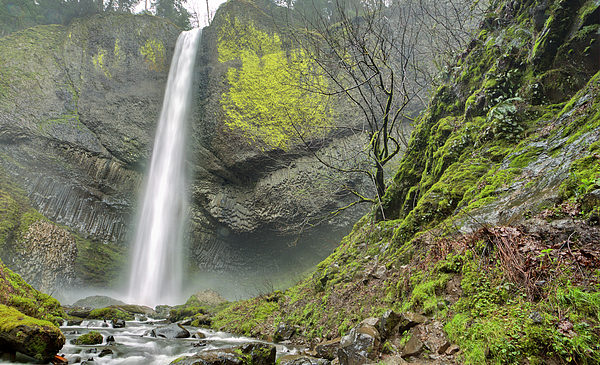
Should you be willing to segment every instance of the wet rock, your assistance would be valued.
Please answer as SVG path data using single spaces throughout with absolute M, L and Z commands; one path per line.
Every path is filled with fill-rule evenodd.
M 58 328 L 51 323 L 46 321 L 41 321 L 25 315 L 13 308 L 2 305 L 0 305 L 0 346 L 1 352 L 14 353 L 19 352 L 32 357 L 39 361 L 50 362 L 65 343 L 65 338 Z
M 84 319 L 88 317 L 91 311 L 92 310 L 88 308 L 76 307 L 63 307 L 65 311 L 69 316 Z
M 207 345 L 207 341 L 203 340 L 202 340 L 198 342 L 193 344 L 192 346 L 195 347 L 203 347 Z
M 318 357 L 333 360 L 337 355 L 338 350 L 340 346 L 341 338 L 338 338 L 320 343 L 315 347 L 315 352 Z
M 103 357 L 111 355 L 114 353 L 112 349 L 108 348 L 104 348 L 100 353 L 98 356 L 101 357 Z
M 275 364 L 276 352 L 275 346 L 267 344 L 257 343 L 249 343 L 237 347 L 226 349 L 218 349 L 205 351 L 193 356 L 181 357 L 173 361 L 171 364 L 184 365 L 240 365 L 249 363 L 255 365 L 270 365 Z
M 148 320 L 148 318 L 146 316 L 142 315 L 138 315 L 137 317 L 136 315 L 136 320 L 141 321 L 139 322 L 144 322 Z
M 337 353 L 339 358 L 340 364 L 345 365 L 359 365 L 364 364 L 376 358 L 378 349 L 380 344 L 380 335 L 377 329 L 373 325 L 365 324 L 352 329 L 349 334 L 341 339 L 340 346 Z
M 113 328 L 124 328 L 126 325 L 125 321 L 122 319 L 114 319 L 113 318 L 112 323 Z
M 206 335 L 204 333 L 200 332 L 197 332 L 193 335 L 192 336 L 193 338 L 202 339 L 206 338 Z
M 155 328 L 157 329 L 152 330 L 155 334 L 155 336 L 150 335 L 153 337 L 161 337 L 169 339 L 180 338 L 189 338 L 191 333 L 179 324 L 175 323 L 166 326 Z
M 277 360 L 279 365 L 328 365 L 332 363 L 329 360 L 320 358 L 316 358 L 304 355 L 286 355 Z
M 82 320 L 75 320 L 71 319 L 73 320 L 68 320 L 67 322 L 67 326 L 77 326 L 82 325 L 80 324 L 84 321 Z
M 297 329 L 297 327 L 284 323 L 280 323 L 277 328 L 274 334 L 273 339 L 277 342 L 289 340 L 295 333 Z
M 157 305 L 155 308 L 156 318 L 165 319 L 169 317 L 171 309 L 173 308 L 172 306 L 164 305 Z
M 107 344 L 113 344 L 115 343 L 115 339 L 113 335 L 108 335 L 110 336 L 107 336 L 106 340 Z
M 209 314 L 200 314 L 202 315 L 197 315 L 192 318 L 192 320 L 191 325 L 196 327 L 205 326 L 210 326 L 212 322 L 212 320 Z
M 76 339 L 71 342 L 76 345 L 90 345 L 101 344 L 103 341 L 103 335 L 96 331 L 91 331 L 87 333 L 80 336 Z
M 19 275 L 31 285 L 44 293 L 54 292 L 62 288 L 71 286 L 74 282 L 76 277 L 75 260 L 78 252 L 74 236 L 67 230 L 47 221 L 37 221 L 29 226 L 20 244 L 15 249 L 15 255 L 11 258 L 13 267 L 18 269 Z

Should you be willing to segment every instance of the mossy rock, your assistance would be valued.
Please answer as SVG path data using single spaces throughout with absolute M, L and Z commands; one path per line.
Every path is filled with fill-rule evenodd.
M 63 318 L 66 318 L 66 314 L 57 300 L 46 294 L 40 292 L 36 290 L 27 283 L 18 275 L 14 273 L 0 262 L 0 304 L 3 304 L 14 307 L 24 314 L 36 318 L 50 321 L 57 325 L 61 323 Z
M 134 320 L 134 316 L 131 314 L 120 309 L 113 307 L 109 307 L 105 308 L 95 309 L 90 312 L 88 319 L 92 319 L 115 320 L 121 319 L 122 320 L 129 321 Z
M 77 339 L 73 340 L 73 344 L 80 345 L 94 345 L 101 344 L 103 341 L 103 335 L 96 331 L 90 331 L 89 333 L 81 335 Z
M 0 350 L 8 352 L 19 352 L 25 354 L 43 362 L 47 362 L 52 359 L 65 343 L 65 338 L 61 331 L 51 322 L 27 316 L 20 312 L 16 309 L 0 304 Z

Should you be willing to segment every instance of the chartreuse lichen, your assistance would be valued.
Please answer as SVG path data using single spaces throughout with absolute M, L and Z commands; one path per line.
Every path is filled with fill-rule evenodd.
M 227 72 L 228 91 L 222 95 L 221 104 L 227 117 L 226 124 L 231 130 L 244 136 L 250 144 L 266 149 L 276 148 L 287 149 L 296 142 L 325 134 L 334 121 L 326 97 L 320 93 L 311 93 L 297 85 L 304 75 L 311 74 L 311 88 L 324 90 L 328 88 L 324 76 L 319 74 L 304 50 L 286 50 L 279 35 L 261 30 L 252 22 L 234 18 L 227 18 L 219 31 L 218 47 L 219 61 L 230 65 Z
M 146 40 L 144 45 L 140 47 L 139 51 L 142 56 L 144 56 L 147 65 L 150 70 L 158 72 L 163 72 L 166 68 L 166 54 L 164 44 L 160 40 L 153 38 Z

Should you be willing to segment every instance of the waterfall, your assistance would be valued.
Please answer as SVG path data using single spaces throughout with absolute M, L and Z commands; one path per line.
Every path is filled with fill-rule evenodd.
M 187 130 L 186 126 L 197 46 L 201 33 L 199 28 L 179 34 L 170 68 L 162 109 L 155 138 L 153 151 L 134 242 L 129 288 L 129 302 L 153 306 L 159 304 L 174 304 L 178 297 L 182 282 L 183 272 L 182 252 L 183 248 L 183 225 L 187 209 L 185 169 L 185 143 Z

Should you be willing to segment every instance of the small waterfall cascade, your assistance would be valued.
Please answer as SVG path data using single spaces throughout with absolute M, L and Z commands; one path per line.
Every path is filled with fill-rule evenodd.
M 185 172 L 187 120 L 193 81 L 193 72 L 198 44 L 201 34 L 200 28 L 180 33 L 178 37 L 170 69 L 158 127 L 156 133 L 149 172 L 147 179 L 134 241 L 129 286 L 128 300 L 132 303 L 154 306 L 158 304 L 174 304 L 181 288 L 183 275 L 182 253 L 183 249 L 183 229 L 187 206 L 186 179 Z

